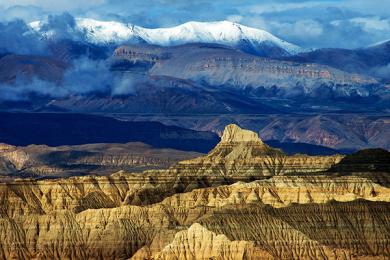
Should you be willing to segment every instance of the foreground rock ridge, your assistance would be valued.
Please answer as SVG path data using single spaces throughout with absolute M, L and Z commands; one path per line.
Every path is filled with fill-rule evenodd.
M 372 165 L 380 154 L 380 167 L 358 167 L 358 171 L 353 171 L 353 162 L 362 160 L 362 153 L 352 157 L 328 156 L 285 155 L 282 151 L 264 144 L 254 132 L 242 129 L 236 125 L 228 125 L 223 133 L 220 143 L 206 155 L 179 162 L 165 170 L 149 170 L 139 173 L 118 172 L 108 176 L 86 176 L 50 180 L 20 179 L 0 183 L 0 259 L 388 259 L 390 254 L 390 174 L 385 166 L 386 151 L 374 151 L 371 159 L 364 153 L 364 165 Z

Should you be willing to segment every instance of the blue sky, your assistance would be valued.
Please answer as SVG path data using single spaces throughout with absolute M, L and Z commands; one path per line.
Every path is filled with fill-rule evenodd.
M 204 21 L 231 20 L 249 26 L 264 29 L 286 40 L 304 47 L 314 48 L 323 47 L 332 47 L 355 48 L 366 46 L 378 42 L 390 39 L 390 0 L 323 0 L 306 1 L 300 0 L 260 1 L 220 0 L 209 1 L 155 0 L 126 1 L 120 0 L 90 0 L 86 1 L 58 0 L 0 0 L 0 22 L 6 23 L 15 19 L 22 19 L 28 22 L 41 19 L 50 14 L 59 14 L 67 12 L 76 17 L 89 17 L 104 20 L 113 20 L 133 23 L 147 27 L 165 27 L 172 26 L 189 21 Z

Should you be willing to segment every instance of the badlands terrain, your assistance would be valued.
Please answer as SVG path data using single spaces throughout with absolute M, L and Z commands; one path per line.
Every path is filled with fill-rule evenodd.
M 92 175 L 50 179 L 41 179 L 32 175 L 28 178 L 18 178 L 14 172 L 0 183 L 0 259 L 390 259 L 390 153 L 382 149 L 364 150 L 351 155 L 310 156 L 301 154 L 289 155 L 264 143 L 256 133 L 231 124 L 224 128 L 220 142 L 207 155 L 172 150 L 168 152 L 162 150 L 134 144 L 105 146 L 101 144 L 78 147 L 43 148 L 32 146 L 26 148 L 3 145 L 0 152 L 3 162 L 8 158 L 8 166 L 15 167 L 24 162 L 43 164 L 45 155 L 56 151 L 68 161 L 84 158 L 70 155 L 75 150 L 92 150 L 96 152 L 91 158 L 97 168 L 107 163 L 115 164 L 118 170 L 123 166 L 123 170 L 104 176 Z M 150 168 L 142 172 L 127 171 L 126 154 L 137 153 L 144 155 L 146 163 L 153 156 L 160 159 L 154 166 L 161 169 Z M 107 159 L 113 150 L 121 151 L 119 158 Z M 23 160 L 27 153 L 28 160 Z
M 382 4 L 363 5 L 362 1 L 285 1 L 274 6 L 278 1 L 179 1 L 95 1 L 62 1 L 3 1 L 0 8 L 0 259 L 328 259 L 390 259 L 390 16 Z

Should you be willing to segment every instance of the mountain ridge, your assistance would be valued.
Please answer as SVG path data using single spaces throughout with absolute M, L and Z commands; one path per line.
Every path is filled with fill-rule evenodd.
M 163 46 L 171 46 L 197 42 L 204 43 L 217 43 L 239 48 L 245 51 L 255 53 L 264 56 L 284 56 L 301 52 L 303 49 L 291 43 L 285 41 L 264 30 L 253 28 L 229 21 L 201 22 L 190 21 L 173 27 L 159 28 L 145 28 L 140 26 L 112 21 L 100 21 L 88 18 L 75 18 L 75 27 L 67 29 L 69 33 L 79 33 L 84 34 L 86 40 L 95 44 L 113 44 L 117 45 L 130 42 L 143 42 Z M 32 29 L 40 33 L 43 37 L 48 39 L 56 37 L 56 32 L 47 25 L 47 21 L 34 21 L 29 24 Z M 272 55 L 267 55 L 268 51 Z
M 280 58 L 298 62 L 310 63 L 314 63 L 326 65 L 348 72 L 352 72 L 372 76 L 390 82 L 390 77 L 386 72 L 386 68 L 390 62 L 390 39 L 364 48 L 354 49 L 330 48 L 324 48 L 318 49 L 308 52 L 304 52 L 288 57 L 282 57 Z

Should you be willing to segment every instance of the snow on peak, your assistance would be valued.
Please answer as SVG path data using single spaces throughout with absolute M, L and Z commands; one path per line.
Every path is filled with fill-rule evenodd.
M 380 46 L 384 44 L 390 43 L 390 37 L 389 39 L 383 40 L 382 41 L 371 44 L 368 46 L 367 47 L 367 48 L 376 47 Z
M 86 34 L 86 39 L 92 43 L 101 44 L 113 43 L 118 44 L 124 43 L 132 40 L 139 39 L 143 40 L 148 43 L 164 46 L 169 46 L 195 42 L 206 43 L 217 43 L 232 46 L 237 46 L 242 40 L 257 45 L 264 43 L 276 45 L 290 53 L 296 53 L 300 51 L 300 47 L 280 39 L 266 31 L 249 27 L 236 23 L 228 21 L 206 22 L 189 22 L 173 27 L 151 29 L 129 24 L 111 21 L 100 21 L 88 18 L 76 18 L 76 27 L 75 29 Z M 40 31 L 45 21 L 31 22 L 30 25 L 35 31 Z M 49 32 L 40 32 L 46 35 L 53 35 Z
M 76 18 L 76 24 L 80 29 L 85 31 L 88 39 L 95 43 L 107 43 L 112 42 L 117 43 L 124 42 L 135 37 L 136 36 L 134 32 L 135 26 L 131 24 L 127 24 L 113 21 L 100 21 L 92 19 L 86 18 Z

